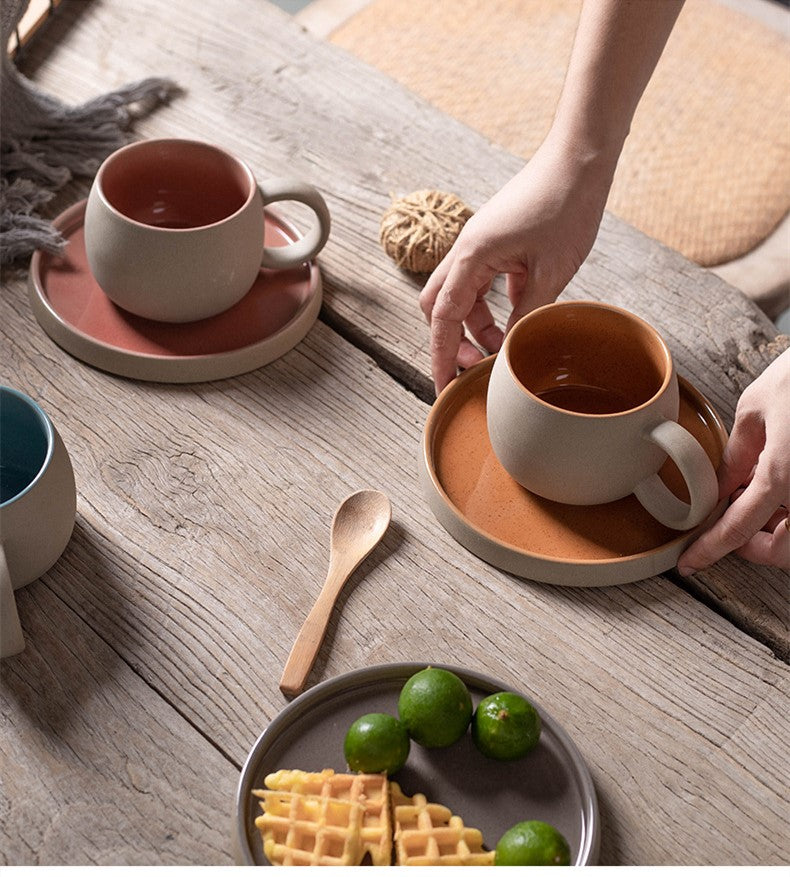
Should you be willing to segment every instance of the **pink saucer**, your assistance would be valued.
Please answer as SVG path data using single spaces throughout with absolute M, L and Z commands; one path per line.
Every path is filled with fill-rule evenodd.
M 318 316 L 322 300 L 320 274 L 314 261 L 282 272 L 262 269 L 249 293 L 236 305 L 217 316 L 190 323 L 174 324 L 152 321 L 131 314 L 114 305 L 99 287 L 88 268 L 84 245 L 83 222 L 86 202 L 81 201 L 59 215 L 53 224 L 68 241 L 62 257 L 36 251 L 32 258 L 29 279 L 30 300 L 37 319 L 49 336 L 69 353 L 95 367 L 118 375 L 143 380 L 180 383 L 221 379 L 254 370 L 283 355 L 304 338 Z M 286 245 L 300 236 L 286 221 L 266 210 L 265 244 L 269 246 Z

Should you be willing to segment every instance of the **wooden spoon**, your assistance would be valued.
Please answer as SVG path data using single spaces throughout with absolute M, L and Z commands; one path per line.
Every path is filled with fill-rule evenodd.
M 344 499 L 336 511 L 331 526 L 329 567 L 326 580 L 316 601 L 301 628 L 286 663 L 279 685 L 282 692 L 288 696 L 300 694 L 325 636 L 332 610 L 343 586 L 354 571 L 379 542 L 388 528 L 391 518 L 391 503 L 385 494 L 374 490 L 362 490 Z

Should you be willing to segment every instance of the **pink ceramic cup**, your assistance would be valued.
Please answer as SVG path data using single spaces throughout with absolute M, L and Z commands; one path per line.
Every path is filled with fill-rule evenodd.
M 325 245 L 330 229 L 329 213 L 323 197 L 312 185 L 293 179 L 274 179 L 258 185 L 248 165 L 227 152 L 206 142 L 178 139 L 161 139 L 136 142 L 120 149 L 107 158 L 98 171 L 87 201 L 84 230 L 86 254 L 90 268 L 100 287 L 114 303 L 133 314 L 155 320 L 178 323 L 208 318 L 233 306 L 249 291 L 261 267 L 280 269 L 295 266 L 314 257 Z M 264 247 L 264 205 L 283 200 L 301 201 L 315 211 L 317 222 L 304 237 L 285 247 Z
M 593 505 L 617 500 L 632 493 L 658 521 L 676 530 L 690 529 L 703 521 L 712 513 L 718 498 L 717 480 L 711 461 L 697 440 L 678 423 L 679 389 L 671 354 L 662 337 L 642 319 L 620 308 L 595 302 L 576 301 L 551 304 L 528 313 L 511 329 L 493 365 L 487 396 L 487 425 L 492 448 L 505 470 L 520 484 L 541 497 L 568 504 Z M 667 488 L 657 473 L 668 456 L 675 462 L 687 484 L 691 502 L 682 502 Z

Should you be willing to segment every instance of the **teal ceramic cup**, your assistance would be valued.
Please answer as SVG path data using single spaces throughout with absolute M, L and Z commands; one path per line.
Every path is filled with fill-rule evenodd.
M 0 385 L 0 657 L 4 658 L 22 651 L 25 644 L 13 592 L 45 574 L 62 554 L 72 534 L 76 512 L 76 490 L 72 466 L 63 441 L 46 413 L 28 396 L 12 388 Z

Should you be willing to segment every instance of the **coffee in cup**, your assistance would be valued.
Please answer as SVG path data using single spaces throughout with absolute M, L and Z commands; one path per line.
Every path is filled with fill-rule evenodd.
M 199 141 L 179 139 L 159 139 L 136 142 L 118 149 L 103 162 L 92 185 L 86 208 L 84 228 L 86 253 L 91 272 L 104 293 L 118 306 L 138 316 L 165 322 L 187 322 L 210 317 L 231 308 L 250 290 L 261 267 L 280 269 L 296 266 L 314 257 L 325 245 L 330 229 L 329 211 L 320 192 L 308 183 L 288 178 L 273 179 L 259 185 L 248 165 L 219 147 Z M 264 247 L 264 205 L 283 200 L 301 201 L 315 211 L 317 222 L 304 237 L 284 247 Z
M 632 493 L 656 519 L 672 529 L 687 530 L 707 519 L 718 499 L 717 479 L 710 459 L 694 437 L 678 423 L 679 390 L 671 352 L 657 331 L 637 316 L 617 307 L 595 302 L 573 301 L 550 304 L 532 311 L 516 323 L 507 336 L 493 366 L 487 396 L 487 423 L 492 448 L 503 467 L 516 481 L 535 494 L 551 500 L 576 505 L 592 505 L 614 501 Z M 668 456 L 675 462 L 686 482 L 691 502 L 682 502 L 667 488 L 657 473 Z

